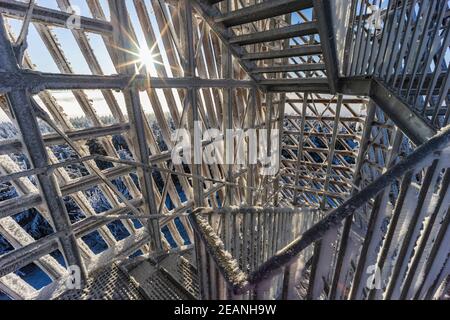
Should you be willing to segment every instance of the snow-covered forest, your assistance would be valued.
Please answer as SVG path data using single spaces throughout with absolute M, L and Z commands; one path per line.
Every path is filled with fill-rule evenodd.
M 36 240 L 46 236 L 53 232 L 49 224 L 35 208 L 13 215 L 13 219 Z M 35 265 L 31 264 L 15 272 L 38 290 L 51 282 L 48 276 Z M 88 189 L 85 193 L 93 209 L 98 213 L 111 209 L 110 204 L 98 187 Z M 107 245 L 98 232 L 94 232 L 82 238 L 94 253 L 99 253 L 107 249 Z M 57 145 L 50 147 L 53 153 L 60 162 L 78 158 L 75 152 L 67 145 Z M 72 224 L 84 218 L 82 211 L 70 196 L 65 196 L 64 202 Z M 0 141 L 19 137 L 19 133 L 11 122 L 0 122 Z M 121 221 L 115 221 L 106 225 L 118 242 L 130 234 Z M 112 139 L 115 148 L 122 159 L 130 159 L 131 155 L 123 136 L 115 135 Z M 19 195 L 12 184 L 8 182 L 0 183 L 0 201 L 11 199 Z M 90 174 L 83 164 L 76 163 L 65 167 L 71 178 L 78 178 Z M 167 150 L 159 128 L 153 116 L 147 116 L 161 150 Z M 10 154 L 9 157 L 23 170 L 30 169 L 30 165 L 25 155 L 21 154 Z M 86 144 L 91 154 L 107 154 L 97 139 L 87 140 Z M 121 177 L 112 181 L 119 191 L 129 199 L 132 198 Z M 88 128 L 89 124 L 87 119 L 83 117 L 69 119 L 76 129 Z M 12 250 L 12 245 L 0 234 L 0 256 Z M 40 128 L 43 135 L 54 132 L 46 123 L 40 121 Z M 112 167 L 113 163 L 102 161 L 96 161 L 98 167 L 103 170 Z M 101 117 L 102 124 L 109 125 L 115 122 L 113 117 Z M 156 172 L 154 176 L 158 186 L 162 191 L 163 185 L 161 176 Z M 58 250 L 53 256 L 64 266 L 64 261 L 60 252 Z M 136 175 L 132 173 L 130 175 L 139 189 L 139 184 Z M 134 225 L 137 229 L 142 227 L 139 221 L 133 220 Z M 180 191 L 181 200 L 186 200 L 180 186 L 176 186 Z M 176 245 L 168 234 L 167 239 L 171 245 Z M 35 176 L 28 177 L 36 185 Z M 8 298 L 0 292 L 0 300 Z M 162 229 L 163 233 L 167 234 L 168 230 Z M 172 204 L 166 203 L 171 210 Z M 178 222 L 176 227 L 183 228 Z M 186 241 L 189 241 L 186 234 Z

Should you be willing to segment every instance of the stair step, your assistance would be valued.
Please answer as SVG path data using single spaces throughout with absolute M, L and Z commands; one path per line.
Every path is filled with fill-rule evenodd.
M 199 298 L 200 294 L 198 277 L 196 268 L 191 264 L 189 260 L 181 256 L 172 255 L 168 257 L 161 262 L 160 266 L 167 274 L 171 276 L 176 283 L 177 283 L 192 295 L 192 298 Z
M 328 79 L 326 78 L 291 78 L 289 79 L 273 79 L 263 80 L 259 82 L 260 84 L 267 85 L 287 85 L 308 84 L 328 84 Z
M 324 64 L 314 63 L 307 63 L 303 64 L 299 64 L 283 65 L 278 66 L 266 67 L 256 68 L 251 71 L 255 74 L 260 73 L 273 73 L 286 72 L 307 71 L 312 71 L 325 70 L 325 66 Z
M 272 59 L 290 57 L 310 55 L 320 54 L 322 52 L 321 45 L 306 45 L 299 47 L 276 51 L 269 51 L 253 53 L 244 54 L 240 59 L 249 60 L 257 60 Z
M 191 300 L 192 298 L 179 284 L 174 282 L 172 278 L 165 272 L 153 265 L 148 261 L 143 261 L 130 272 L 130 276 L 137 282 L 141 290 L 143 290 L 150 300 Z
M 313 7 L 313 0 L 275 0 L 265 1 L 265 2 L 240 9 L 225 14 L 216 18 L 215 21 L 223 23 L 225 26 L 229 27 L 278 16 L 300 10 L 311 8 Z
M 192 300 L 200 298 L 198 277 L 196 269 L 189 260 L 182 256 L 176 255 L 169 255 L 161 259 L 156 265 L 153 261 L 144 260 L 129 270 L 129 276 L 138 284 L 140 289 L 148 296 L 148 299 L 162 300 Z
M 316 22 L 312 21 L 313 22 L 308 22 L 276 29 L 260 32 L 243 35 L 234 37 L 230 39 L 230 43 L 240 45 L 246 45 L 265 42 L 275 41 L 276 40 L 285 39 L 314 34 L 318 33 L 318 28 Z
M 267 86 L 268 90 L 275 92 L 285 92 L 308 91 L 312 91 L 320 93 L 329 93 L 329 82 L 327 78 L 292 78 L 290 79 L 269 79 L 260 81 L 259 84 Z

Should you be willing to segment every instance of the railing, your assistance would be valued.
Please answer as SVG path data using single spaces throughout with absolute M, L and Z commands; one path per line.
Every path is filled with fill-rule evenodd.
M 448 242 L 450 234 L 449 184 L 450 126 L 448 126 L 413 152 L 311 227 L 304 220 L 307 214 L 295 215 L 295 209 L 238 208 L 215 211 L 211 209 L 199 209 L 190 215 L 194 232 L 199 271 L 201 276 L 202 297 L 206 299 L 225 299 L 242 298 L 246 299 L 289 298 L 373 299 L 378 298 L 392 299 L 433 298 L 448 290 Z M 360 249 L 352 250 L 341 244 L 346 250 L 339 250 L 338 242 L 340 225 L 346 218 L 351 216 L 361 207 L 370 203 L 372 208 L 368 227 Z M 307 279 L 307 293 L 302 296 L 297 289 L 312 257 L 313 263 Z M 275 237 L 280 227 L 289 234 L 278 233 L 279 239 L 275 238 L 272 247 L 257 245 L 265 242 L 267 230 Z M 393 186 L 400 182 L 400 189 L 392 209 L 389 204 L 389 197 Z M 268 222 L 257 220 L 265 213 L 273 219 Z M 341 253 L 350 258 L 342 259 L 340 264 L 334 263 Z M 270 255 L 268 259 L 256 259 L 249 263 L 256 256 L 250 252 L 256 252 L 258 257 Z M 276 214 L 285 222 L 290 220 L 291 224 L 277 222 Z M 387 218 L 390 222 L 386 231 L 382 224 Z M 310 252 L 315 243 L 314 255 Z M 270 253 L 282 247 L 274 255 Z M 245 260 L 243 252 L 249 254 Z M 352 265 L 351 260 L 356 261 L 356 266 Z M 245 234 L 247 241 L 243 241 Z
M 190 216 L 194 231 L 201 288 L 203 299 L 229 299 L 244 298 L 251 299 L 259 297 L 256 291 L 245 292 L 248 285 L 247 275 L 255 271 L 266 261 L 278 251 L 314 224 L 318 217 L 317 211 L 308 209 L 294 209 L 251 207 L 233 207 L 216 210 L 205 208 L 199 208 Z M 271 291 L 267 296 L 278 297 L 282 283 L 277 278 L 271 286 Z
M 439 128 L 448 125 L 450 113 L 447 102 L 449 97 L 450 77 L 447 71 L 449 66 L 448 58 L 450 51 L 450 34 L 448 1 L 420 0 L 401 1 L 397 0 L 353 0 L 351 10 L 342 72 L 344 76 L 373 76 L 385 84 L 395 94 L 432 126 Z

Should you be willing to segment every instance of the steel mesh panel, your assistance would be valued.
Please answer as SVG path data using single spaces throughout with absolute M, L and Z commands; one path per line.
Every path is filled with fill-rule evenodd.
M 148 298 L 142 293 L 132 279 L 125 274 L 116 264 L 109 266 L 95 272 L 89 277 L 87 285 L 82 290 L 70 290 L 59 296 L 56 300 L 144 300 Z
M 143 285 L 145 285 L 147 289 L 146 292 L 148 294 L 150 299 L 155 300 L 185 300 L 189 298 L 185 294 L 171 282 L 167 275 L 166 275 L 161 272 L 155 272 L 147 279 Z
M 181 256 L 171 255 L 165 257 L 155 265 L 155 263 L 149 260 L 142 261 L 142 262 L 129 271 L 130 276 L 151 300 L 190 300 L 199 298 L 199 287 L 196 269 L 192 265 L 188 260 Z
M 161 267 L 179 284 L 194 297 L 199 297 L 199 284 L 197 271 L 191 262 L 192 258 L 190 255 L 185 257 L 183 256 L 177 257 L 176 255 L 167 257 L 161 264 Z

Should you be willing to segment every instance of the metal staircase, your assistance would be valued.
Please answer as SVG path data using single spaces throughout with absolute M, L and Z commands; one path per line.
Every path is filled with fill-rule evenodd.
M 129 261 L 109 265 L 94 271 L 90 276 L 81 289 L 75 289 L 65 290 L 66 284 L 56 289 L 47 297 L 56 300 L 176 300 L 193 300 L 199 298 L 198 276 L 197 271 L 191 262 L 192 258 L 191 254 L 187 253 L 180 255 L 168 255 L 160 256 L 155 262 L 155 259 L 145 259 L 139 258 Z M 41 295 L 40 299 L 45 298 Z
M 431 128 L 438 129 L 447 124 L 450 116 L 448 105 L 450 83 L 448 54 L 449 56 L 450 34 L 447 3 L 440 1 L 382 1 L 373 0 L 364 2 L 353 1 L 351 9 L 345 52 L 343 77 L 370 76 L 383 84 L 391 96 L 408 106 L 412 113 L 421 119 Z
M 450 91 L 449 60 L 450 30 L 448 1 L 420 0 L 159 0 L 109 1 L 87 0 L 78 28 L 69 27 L 71 0 L 58 0 L 56 9 L 33 1 L 0 0 L 0 112 L 19 135 L 0 140 L 0 183 L 14 195 L 0 202 L 0 242 L 5 248 L 0 257 L 0 297 L 20 299 L 441 299 L 450 293 L 449 224 Z M 222 158 L 239 153 L 244 154 L 244 164 L 205 163 L 175 164 L 171 156 L 176 144 L 171 138 L 176 128 L 192 131 L 197 122 L 204 129 L 215 129 L 225 138 L 227 129 L 279 131 L 279 170 L 272 176 L 263 175 L 263 163 L 250 164 L 250 144 L 245 138 L 241 149 L 228 150 L 225 141 L 221 146 Z M 57 71 L 39 69 L 27 47 L 29 25 Z M 28 210 L 48 224 L 49 233 L 36 238 L 17 217 Z M 64 29 L 80 48 L 78 60 L 86 64 L 85 75 L 71 61 L 73 48 L 60 39 L 58 29 Z M 30 266 L 49 279 L 44 286 L 34 286 L 20 272 Z M 79 266 L 82 288 L 66 290 L 71 266 Z M 273 154 L 270 138 L 258 141 L 258 151 L 268 156 Z M 78 108 L 87 122 L 80 127 L 66 113 Z M 100 102 L 114 122 L 107 124 L 97 113 Z M 202 151 L 215 144 L 211 137 L 202 137 Z M 73 96 L 70 107 L 64 106 L 61 91 Z M 72 153 L 68 159 L 56 150 L 62 145 Z M 93 198 L 104 198 L 104 206 L 94 209 Z M 72 176 L 71 165 L 82 167 L 82 175 Z M 23 21 L 17 37 L 10 23 L 17 25 L 17 20 Z M 111 231 L 115 227 L 125 230 L 123 239 Z M 102 247 L 99 253 L 90 244 L 89 237 Z M 102 152 L 89 148 L 94 141 Z M 79 209 L 79 217 L 68 209 Z M 195 248 L 196 255 L 185 253 Z
M 211 27 L 228 47 L 246 72 L 259 84 L 272 91 L 287 91 L 291 88 L 300 85 L 304 88 L 321 92 L 327 92 L 334 87 L 334 78 L 336 74 L 336 66 L 328 60 L 331 50 L 328 41 L 320 41 L 328 38 L 327 34 L 329 26 L 322 16 L 322 1 L 303 0 L 295 1 L 278 0 L 274 1 L 268 1 L 246 6 L 241 1 L 242 7 L 229 12 L 224 1 L 195 0 L 192 5 L 200 12 Z M 291 24 L 285 21 L 282 16 L 290 17 Z
M 301 298 L 307 282 L 306 299 L 338 299 L 349 293 L 350 299 L 391 299 L 432 298 L 442 280 L 448 277 L 448 267 L 444 260 L 448 258 L 448 247 L 444 244 L 449 235 L 448 228 L 450 219 L 449 202 L 449 183 L 450 127 L 448 126 L 437 135 L 421 146 L 403 160 L 394 165 L 371 183 L 348 199 L 340 206 L 313 222 L 314 226 L 308 227 L 304 220 L 312 215 L 308 210 L 282 208 L 226 208 L 218 210 L 199 209 L 190 215 L 194 230 L 202 299 L 274 299 Z M 371 213 L 361 250 L 356 258 L 351 243 L 356 241 L 340 230 L 342 223 L 370 208 Z M 388 195 L 401 179 L 400 190 L 393 209 L 390 205 Z M 424 172 L 420 187 L 411 180 L 420 172 Z M 386 219 L 390 219 L 389 227 L 384 236 L 382 223 Z M 417 203 L 408 203 L 417 196 Z M 258 238 L 253 237 L 253 233 L 258 233 Z M 265 216 L 264 224 L 259 220 Z M 357 261 L 355 266 L 351 260 Z

